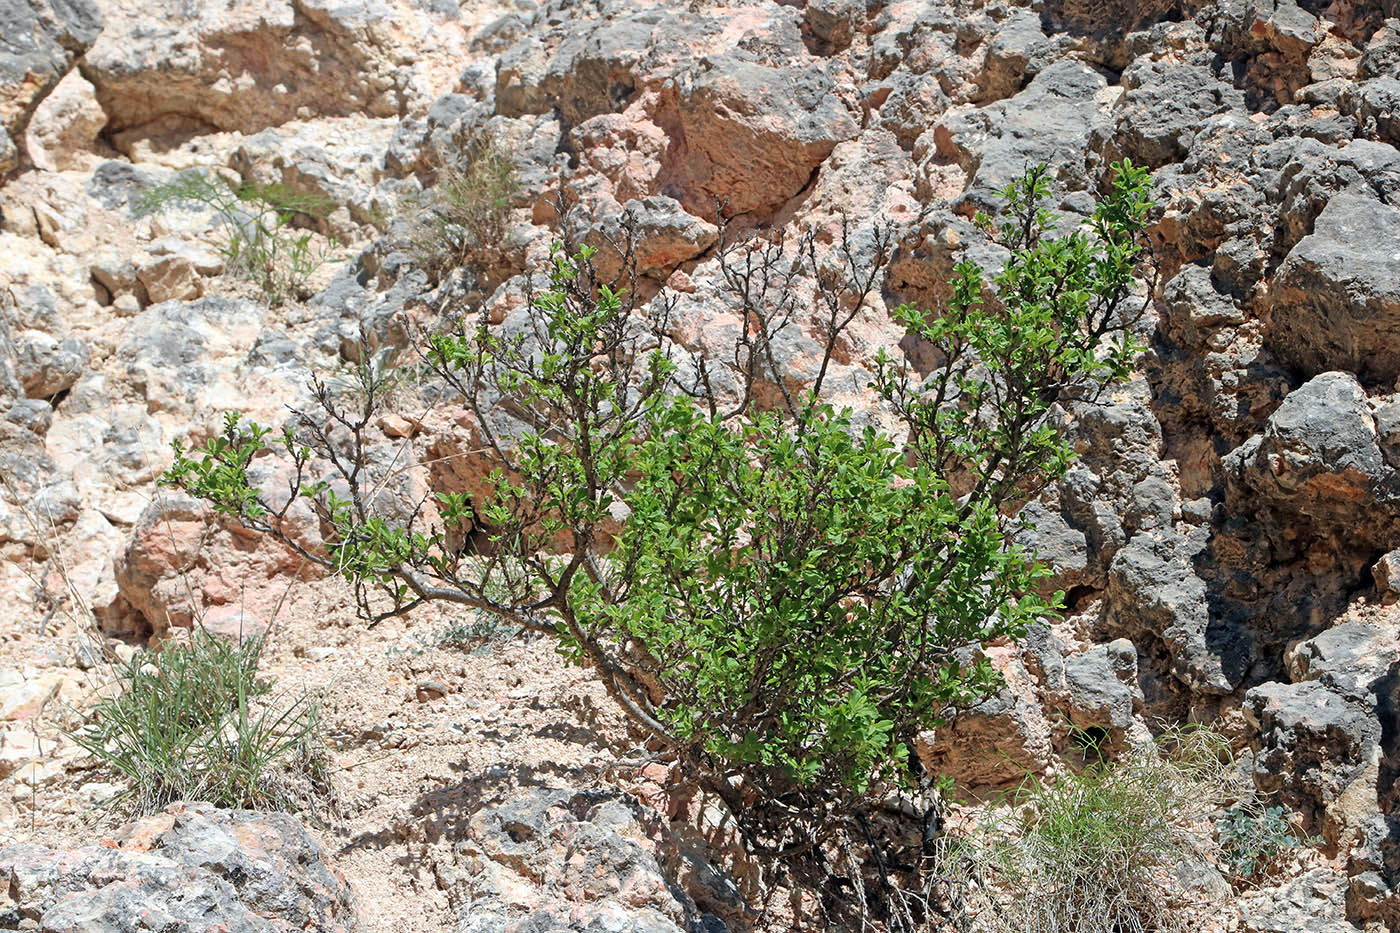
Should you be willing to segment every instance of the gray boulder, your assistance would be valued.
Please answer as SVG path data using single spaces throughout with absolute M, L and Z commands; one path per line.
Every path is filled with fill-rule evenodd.
M 114 836 L 116 847 L 91 846 L 61 852 L 35 845 L 0 847 L 0 878 L 9 896 L 0 906 L 0 927 L 36 921 L 40 930 L 68 933 L 131 933 L 148 930 L 223 930 L 227 933 L 349 933 L 357 927 L 352 899 L 344 879 L 328 866 L 320 849 L 295 817 L 287 814 L 218 809 L 210 805 L 176 803 L 164 812 L 123 827 Z
M 1400 76 L 1386 75 L 1348 88 L 1342 95 L 1343 105 L 1354 114 L 1365 135 L 1400 146 Z
M 940 155 L 957 161 L 972 178 L 962 200 L 964 206 L 991 207 L 998 203 L 997 193 L 1009 182 L 1023 174 L 1027 166 L 1042 162 L 1050 166 L 1059 180 L 1071 189 L 1083 189 L 1087 177 L 1085 162 L 1093 130 L 1107 126 L 1107 116 L 1099 98 L 1108 83 L 1101 74 L 1083 63 L 1064 59 L 1040 72 L 1021 93 L 983 108 L 948 118 L 935 128 L 934 142 Z
M 1081 729 L 1097 728 L 1103 730 L 1116 742 L 1132 724 L 1135 709 L 1142 704 L 1143 696 L 1137 681 L 1137 654 L 1133 643 L 1126 639 L 1118 639 L 1108 644 L 1096 646 L 1081 653 L 1065 658 L 1064 667 L 1069 696 L 1069 717 L 1072 724 Z
M 0 115 L 0 180 L 25 162 L 25 132 L 35 109 L 96 40 L 102 28 L 102 17 L 97 5 L 89 0 L 0 0 Z
M 1380 730 L 1371 705 L 1347 698 L 1315 680 L 1291 684 L 1270 682 L 1248 690 L 1242 710 L 1253 736 L 1255 785 L 1263 795 L 1276 795 L 1280 802 L 1303 815 L 1310 832 L 1325 828 L 1328 805 L 1334 804 L 1363 773 L 1375 749 Z
M 1358 619 L 1348 619 L 1311 638 L 1299 642 L 1286 653 L 1285 660 L 1290 678 L 1296 682 L 1315 680 L 1342 696 L 1374 703 L 1382 700 L 1378 693 L 1386 683 L 1395 658 L 1400 655 L 1400 633 L 1392 627 Z
M 984 100 L 996 100 L 1011 96 L 1022 88 L 1025 82 L 1053 62 L 1058 47 L 1044 32 L 1040 17 L 1029 9 L 1012 9 L 989 39 L 982 72 L 978 79 L 980 97 Z
M 1247 634 L 1212 610 L 1212 598 L 1205 581 L 1197 574 L 1196 565 L 1206 546 L 1209 526 L 1196 526 L 1187 537 L 1169 529 L 1138 534 L 1116 554 L 1109 568 L 1107 592 L 1108 620 L 1111 632 L 1144 643 L 1158 642 L 1166 648 L 1171 673 L 1194 692 L 1206 694 L 1229 694 L 1238 686 L 1249 667 L 1253 646 Z
M 1400 209 L 1373 198 L 1342 192 L 1331 199 L 1317 218 L 1312 233 L 1299 241 L 1284 261 L 1270 289 L 1272 320 L 1266 344 L 1282 360 L 1309 376 L 1330 369 L 1350 369 L 1366 382 L 1390 382 L 1400 375 L 1400 261 Z
M 1244 94 L 1218 79 L 1207 67 L 1143 59 L 1123 71 L 1122 80 L 1125 91 L 1115 109 L 1115 123 L 1112 129 L 1102 128 L 1097 135 L 1107 159 L 1115 161 L 1125 155 L 1137 163 L 1153 168 L 1183 159 L 1188 153 L 1192 139 L 1208 119 L 1222 113 L 1245 110 Z
M 1331 372 L 1317 376 L 1291 393 L 1270 417 L 1263 431 L 1223 458 L 1227 504 L 1235 514 L 1257 516 L 1283 554 L 1289 552 L 1287 543 L 1322 538 L 1334 542 L 1333 552 L 1383 548 L 1389 542 L 1400 517 L 1400 479 L 1386 461 L 1379 444 L 1375 422 L 1360 384 L 1351 373 Z M 1358 509 L 1368 516 L 1366 521 L 1357 521 Z
M 1035 554 L 1037 560 L 1052 573 L 1043 584 L 1042 590 L 1047 596 L 1057 590 L 1067 590 L 1081 582 L 1088 567 L 1089 547 L 1085 533 L 1071 525 L 1059 511 L 1049 508 L 1039 500 L 1027 504 L 1020 513 L 1019 518 L 1023 526 L 1018 536 L 1019 543 Z
M 725 909 L 745 910 L 735 888 L 667 834 L 658 816 L 632 798 L 615 791 L 538 788 L 499 805 L 480 810 L 471 817 L 465 844 L 459 847 L 464 869 L 447 892 L 459 915 L 454 933 L 496 933 L 501 930 L 645 933 L 721 933 L 727 926 L 714 914 L 702 909 L 677 880 L 682 876 L 697 883 L 695 893 Z
M 1400 150 L 1384 143 L 1357 138 L 1338 148 L 1313 139 L 1284 139 L 1255 151 L 1253 159 L 1270 167 L 1278 164 L 1277 175 L 1269 171 L 1269 200 L 1277 203 L 1269 211 L 1277 215 L 1279 227 L 1274 232 L 1274 250 L 1282 254 L 1292 250 L 1304 237 L 1315 233 L 1320 215 L 1334 197 L 1346 194 L 1394 205 L 1400 197 Z
M 17 335 L 17 375 L 28 397 L 39 399 L 49 398 L 73 385 L 87 367 L 90 355 L 87 346 L 79 339 L 72 337 L 60 339 L 40 331 L 26 331 Z
M 831 53 L 844 49 L 850 45 L 853 37 L 865 21 L 867 4 L 864 0 L 808 0 L 805 11 L 804 26 L 813 39 L 815 48 L 820 52 Z
M 126 378 L 146 402 L 149 411 L 194 410 L 202 392 L 241 362 L 261 331 L 267 308 L 254 302 L 211 296 L 192 302 L 170 301 L 150 306 L 132 320 L 118 355 L 124 361 Z
M 1400 74 L 1400 20 L 1391 20 L 1385 24 L 1372 35 L 1358 63 L 1358 78 L 1369 78 Z M 1396 4 L 1399 13 L 1400 4 Z

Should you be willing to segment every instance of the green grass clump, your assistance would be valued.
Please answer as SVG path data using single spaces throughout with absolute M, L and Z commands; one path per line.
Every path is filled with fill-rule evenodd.
M 278 306 L 290 298 L 307 298 L 312 276 L 324 265 L 342 260 L 332 254 L 338 245 L 334 239 L 319 245 L 311 232 L 296 229 L 298 218 L 322 218 L 330 214 L 336 205 L 326 197 L 298 192 L 280 184 L 266 185 L 233 182 L 213 172 L 191 170 L 144 192 L 135 207 L 137 216 L 146 216 L 178 207 L 212 211 L 223 232 L 222 254 L 228 268 L 253 280 L 269 303 Z
M 1212 809 L 1239 791 L 1226 739 L 1212 729 L 1192 728 L 1169 731 L 1155 748 L 1124 764 L 1107 762 L 1050 782 L 1030 781 L 1012 798 L 1010 811 L 990 821 L 962 843 L 954 858 L 971 894 L 967 906 L 979 922 L 975 928 L 1002 933 L 1138 933 L 1184 930 L 1178 904 L 1172 904 L 1173 869 L 1185 862 L 1205 863 L 1210 839 L 1198 829 Z
M 320 740 L 320 704 L 314 696 L 273 699 L 270 684 L 256 675 L 264 642 L 260 637 L 229 644 L 196 627 L 188 641 L 173 642 L 154 655 L 139 654 L 116 669 L 118 689 L 94 706 L 89 725 L 74 735 L 75 742 L 114 771 L 127 786 L 121 798 L 137 813 L 150 813 L 175 800 L 201 800 L 228 807 L 287 809 L 325 785 L 326 768 Z
M 508 233 L 509 207 L 519 185 L 513 164 L 498 144 L 488 139 L 472 144 L 461 164 L 448 164 L 440 169 L 434 187 L 410 205 L 417 213 L 409 232 L 410 251 L 420 266 L 435 278 L 466 262 L 482 251 L 499 247 Z

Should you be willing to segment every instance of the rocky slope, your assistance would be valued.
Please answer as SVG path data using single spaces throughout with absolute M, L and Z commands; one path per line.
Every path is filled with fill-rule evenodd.
M 875 347 L 921 359 L 883 312 L 898 301 L 936 304 L 953 263 L 967 254 L 991 262 L 969 218 L 1030 162 L 1050 163 L 1066 214 L 1082 213 L 1108 162 L 1127 156 L 1154 169 L 1161 271 L 1139 375 L 1106 403 L 1074 412 L 1075 467 L 1033 510 L 1038 544 L 1075 609 L 1064 624 L 994 656 L 1009 685 L 996 702 L 925 740 L 919 753 L 976 795 L 1061 767 L 1073 724 L 1119 744 L 1139 741 L 1157 719 L 1220 718 L 1245 750 L 1256 784 L 1299 812 L 1331 861 L 1287 896 L 1238 906 L 1245 930 L 1305 929 L 1277 911 L 1291 902 L 1316 930 L 1400 927 L 1400 347 L 1400 6 L 1393 0 L 1140 0 L 719 2 L 394 0 L 246 0 L 224 6 L 119 0 L 0 0 L 0 414 L 0 589 L 5 595 L 0 836 L 72 845 L 101 789 L 62 732 L 98 685 L 93 644 L 124 652 L 196 619 L 228 634 L 275 626 L 274 669 L 286 682 L 337 686 L 349 784 L 340 852 L 366 929 L 484 930 L 527 916 L 527 928 L 688 929 L 749 916 L 680 830 L 597 787 L 625 734 L 599 691 L 536 644 L 511 661 L 414 647 L 433 619 L 362 631 L 343 593 L 282 550 L 211 522 L 198 506 L 154 487 L 173 441 L 207 438 L 230 407 L 276 424 L 304 395 L 307 371 L 332 372 L 368 348 L 391 359 L 406 347 L 405 314 L 421 322 L 459 298 L 485 300 L 503 316 L 520 301 L 520 274 L 545 255 L 558 191 L 571 190 L 598 234 L 636 216 L 645 275 L 678 291 L 692 341 L 720 341 L 736 321 L 712 296 L 717 199 L 748 229 L 835 229 L 841 218 L 897 222 L 901 248 L 839 364 L 855 405 Z M 212 218 L 191 211 L 136 219 L 133 197 L 180 169 L 212 166 L 326 197 L 336 206 L 315 234 L 338 239 L 345 262 L 322 269 L 312 297 L 272 309 L 224 267 Z M 496 139 L 521 180 L 507 236 L 491 256 L 434 287 L 402 247 L 415 196 L 484 134 Z M 410 389 L 374 455 L 403 465 L 401 498 L 480 486 L 464 419 Z M 23 852 L 25 868 L 74 886 L 90 856 Z M 584 874 L 550 847 L 578 840 L 607 870 Z M 21 910 L 51 927 L 44 888 L 20 885 Z M 122 856 L 137 891 L 168 869 Z M 212 879 L 210 893 L 233 918 L 248 900 Z M 674 775 L 637 778 L 660 796 Z M 536 827 L 520 839 L 502 819 Z

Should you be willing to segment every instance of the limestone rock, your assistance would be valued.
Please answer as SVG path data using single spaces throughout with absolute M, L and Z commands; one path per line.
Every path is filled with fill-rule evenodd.
M 1110 162 L 1126 156 L 1138 164 L 1153 168 L 1181 160 L 1189 151 L 1192 138 L 1208 119 L 1222 113 L 1244 110 L 1244 97 L 1240 92 L 1214 76 L 1208 68 L 1140 59 L 1123 72 L 1122 81 L 1126 92 L 1115 107 L 1115 124 L 1112 131 L 1100 130 L 1105 158 Z
M 655 825 L 657 818 L 628 796 L 612 791 L 531 790 L 501 805 L 485 808 L 472 816 L 462 853 L 466 865 L 460 888 L 448 893 L 460 906 L 456 933 L 491 933 L 504 929 L 629 930 L 638 933 L 699 933 L 726 929 L 716 916 L 705 913 L 675 881 L 681 854 Z
M 271 584 L 280 574 L 313 575 L 315 571 L 285 546 L 270 540 L 245 540 L 219 525 L 204 504 L 172 492 L 155 498 L 142 514 L 124 550 L 115 557 L 114 575 L 123 600 L 145 620 L 147 634 L 158 641 L 175 628 L 187 628 L 210 612 L 214 628 L 232 638 L 255 633 L 269 624 L 278 605 L 280 590 Z M 111 619 L 119 625 L 125 620 Z
M 26 129 L 36 108 L 95 41 L 102 28 L 102 16 L 96 4 L 90 0 L 3 0 L 0 4 L 0 33 L 6 38 L 0 53 L 0 140 L 0 180 L 21 165 L 24 159 Z
M 1072 31 L 1093 34 L 1107 34 L 1127 32 L 1149 25 L 1164 17 L 1176 4 L 1170 0 L 1051 0 L 1046 5 L 1047 12 L 1055 22 Z
M 173 300 L 153 305 L 133 319 L 121 351 L 127 378 L 143 397 L 150 411 L 191 412 L 221 406 L 211 397 L 222 392 L 227 399 L 231 393 L 220 389 L 236 376 L 232 370 L 253 345 L 267 312 L 265 308 L 253 302 L 211 297 L 188 303 Z M 196 272 L 192 262 L 177 264 L 192 277 Z
M 946 725 L 920 733 L 915 742 L 915 750 L 930 773 L 950 777 L 962 792 L 980 796 L 1015 787 L 1024 781 L 1027 775 L 1045 773 L 1051 752 L 1050 726 L 1032 687 L 1029 674 L 1019 660 L 1002 660 L 999 665 L 1007 682 L 1000 691 L 951 719 Z
M 36 166 L 52 171 L 80 168 L 95 157 L 93 150 L 107 118 L 96 99 L 94 87 L 77 71 L 70 71 L 38 106 L 29 126 L 28 152 Z
M 1326 808 L 1340 800 L 1355 781 L 1364 779 L 1364 772 L 1377 747 L 1379 726 L 1367 705 L 1332 691 L 1321 681 L 1306 681 L 1294 684 L 1268 683 L 1251 689 L 1245 697 L 1244 714 L 1254 731 L 1257 750 L 1254 765 L 1255 784 L 1263 794 L 1276 794 L 1283 804 L 1304 814 L 1311 830 L 1326 829 L 1336 832 L 1336 825 L 1326 820 Z
M 1278 533 L 1294 539 L 1305 539 L 1310 535 L 1332 537 L 1340 550 L 1385 544 L 1400 513 L 1400 479 L 1386 461 L 1379 446 L 1375 420 L 1356 376 L 1343 372 L 1322 373 L 1291 393 L 1270 417 L 1263 432 L 1223 458 L 1228 480 L 1227 501 L 1242 514 L 1264 504 L 1289 518 L 1289 528 Z M 1365 509 L 1369 520 L 1359 525 L 1354 519 L 1358 507 Z
M 1109 617 L 1113 631 L 1136 639 L 1159 640 L 1167 647 L 1172 675 L 1199 693 L 1229 694 L 1238 685 L 1249 665 L 1252 646 L 1246 635 L 1233 626 L 1213 618 L 1207 584 L 1195 571 L 1195 563 L 1205 544 L 1199 528 L 1186 537 L 1171 531 L 1139 534 L 1115 555 L 1110 567 L 1107 593 Z
M 637 272 L 642 275 L 654 274 L 663 279 L 672 269 L 708 250 L 718 240 L 718 229 L 715 225 L 684 211 L 675 199 L 658 195 L 628 202 L 617 213 L 608 215 L 595 229 L 599 266 L 605 280 L 614 277 L 620 270 L 621 259 L 616 248 L 626 242 L 629 228 L 634 239 L 634 255 Z
M 1346 887 L 1345 879 L 1328 869 L 1319 868 L 1277 887 L 1262 889 L 1252 894 L 1245 902 L 1242 930 L 1246 933 L 1355 933 L 1356 927 L 1347 920 L 1345 903 Z
M 233 7 L 183 4 L 175 0 L 157 0 L 156 4 L 125 2 L 111 4 L 108 27 L 88 54 L 83 75 L 93 83 L 119 149 L 154 134 L 188 135 L 209 126 L 249 134 L 313 114 L 365 114 L 378 117 L 396 116 L 420 101 L 427 89 L 447 82 L 438 56 L 428 55 L 430 48 L 449 49 L 462 35 L 453 24 L 416 3 L 385 0 L 346 4 L 314 0 L 281 0 Z M 416 54 L 400 58 L 411 47 Z
M 1400 78 L 1384 75 L 1367 82 L 1347 89 L 1343 96 L 1344 105 L 1355 114 L 1364 134 L 1400 147 Z
M 1133 643 L 1126 639 L 1118 639 L 1106 645 L 1100 645 L 1064 659 L 1064 672 L 1070 698 L 1069 707 L 1070 722 L 1080 729 L 1096 728 L 1119 738 L 1132 726 L 1135 708 L 1141 705 L 1143 696 L 1137 680 L 1137 655 Z
M 1284 360 L 1309 375 L 1332 369 L 1348 369 L 1367 382 L 1394 380 L 1400 373 L 1400 277 L 1394 274 L 1400 262 L 1400 209 L 1369 197 L 1344 193 L 1333 196 L 1316 220 L 1312 233 L 1297 244 L 1284 260 L 1271 289 L 1272 324 L 1267 338 L 1269 347 Z
M 999 190 L 1023 173 L 1027 164 L 1048 163 L 1057 178 L 1072 190 L 1081 186 L 1086 175 L 1085 160 L 1094 129 L 1107 124 L 1104 77 L 1079 61 L 1061 60 L 1042 71 L 1017 95 L 986 107 L 947 118 L 935 127 L 934 141 L 940 155 L 957 160 L 972 179 L 961 200 L 970 206 L 993 207 Z
M 17 374 L 26 394 L 32 398 L 48 398 L 72 386 L 78 379 L 89 362 L 89 350 L 82 341 L 71 336 L 60 340 L 42 331 L 25 331 L 15 336 L 18 347 Z
M 687 211 L 703 218 L 714 218 L 717 203 L 724 202 L 727 215 L 771 213 L 808 184 L 813 172 L 840 142 L 857 136 L 858 126 L 832 89 L 832 79 L 816 66 L 801 71 L 774 68 L 727 55 L 705 60 L 699 72 L 665 86 L 654 121 L 673 139 L 669 159 L 663 163 L 661 184 L 675 188 L 675 196 Z
M 16 845 L 0 848 L 0 876 L 8 885 L 4 917 L 37 919 L 41 929 L 93 933 L 100 931 L 151 929 L 221 929 L 233 933 L 272 933 L 298 931 L 349 933 L 356 928 L 352 898 L 344 880 L 327 864 L 320 849 L 295 818 L 286 814 L 217 809 L 209 805 L 176 803 L 157 815 L 125 826 L 106 844 L 59 852 L 36 845 Z

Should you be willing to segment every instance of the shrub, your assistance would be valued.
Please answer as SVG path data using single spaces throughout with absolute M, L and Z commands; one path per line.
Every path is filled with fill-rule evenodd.
M 985 695 L 997 679 L 970 649 L 1021 632 L 1052 609 L 1033 592 L 1042 572 L 1015 542 L 1014 506 L 1063 474 L 1072 456 L 1058 431 L 1062 406 L 1093 398 L 1132 370 L 1148 202 L 1146 172 L 1124 162 L 1090 220 L 1077 230 L 1053 236 L 1045 170 L 1037 168 L 1008 188 L 1005 222 L 982 226 L 1010 252 L 1004 268 L 990 279 L 972 262 L 957 265 L 952 298 L 937 314 L 901 306 L 893 316 L 945 362 L 924 380 L 880 354 L 871 388 L 900 428 L 891 434 L 829 404 L 825 384 L 844 334 L 877 288 L 894 240 L 889 227 L 843 231 L 830 251 L 819 248 L 817 232 L 720 248 L 725 299 L 745 315 L 733 353 L 717 361 L 682 346 L 673 335 L 673 302 L 664 294 L 646 302 L 622 283 L 600 281 L 593 248 L 558 248 L 541 279 L 531 278 L 521 327 L 497 328 L 486 315 L 429 337 L 423 356 L 438 378 L 465 398 L 496 467 L 489 497 L 439 496 L 446 530 L 396 524 L 375 513 L 377 489 L 361 469 L 378 386 L 372 373 L 349 405 L 316 381 L 319 412 L 299 414 L 280 436 L 231 414 L 223 436 L 188 454 L 180 448 L 166 480 L 297 548 L 281 528 L 286 506 L 274 507 L 246 482 L 251 459 L 275 451 L 297 467 L 291 496 L 311 499 L 334 531 L 329 556 L 306 553 L 349 579 L 364 613 L 376 620 L 436 599 L 482 610 L 559 639 L 562 649 L 591 668 L 630 717 L 728 805 L 754 849 L 804 853 L 840 831 L 878 795 L 921 779 L 909 752 L 914 735 Z M 799 317 L 823 336 L 822 355 L 807 373 L 792 373 L 776 348 Z M 469 527 L 489 535 L 490 547 L 469 555 L 455 544 Z
M 325 217 L 335 205 L 323 197 L 299 193 L 281 185 L 237 184 L 215 173 L 188 171 L 143 193 L 135 208 L 138 217 L 177 207 L 211 210 L 221 227 L 224 238 L 222 253 L 228 268 L 245 275 L 256 284 L 270 304 L 279 305 L 289 298 L 306 298 L 310 278 L 326 263 L 340 260 L 332 255 L 337 243 L 332 239 L 327 245 L 318 245 L 310 231 L 295 231 L 294 224 L 298 216 Z
M 319 703 L 310 695 L 276 702 L 269 697 L 270 685 L 256 676 L 264 640 L 257 638 L 230 645 L 196 627 L 188 640 L 166 644 L 157 654 L 138 654 L 117 669 L 117 692 L 98 701 L 88 726 L 73 736 L 78 744 L 122 777 L 128 786 L 124 796 L 137 812 L 151 812 L 174 800 L 203 800 L 230 807 L 287 808 L 306 787 L 323 783 L 325 775 L 320 743 Z
M 414 202 L 417 215 L 410 229 L 410 249 L 419 265 L 436 278 L 448 269 L 459 266 L 481 250 L 500 245 L 509 231 L 507 223 L 511 199 L 519 188 L 513 164 L 494 141 L 486 138 L 468 147 L 463 163 L 446 165 L 440 169 L 434 187 Z

